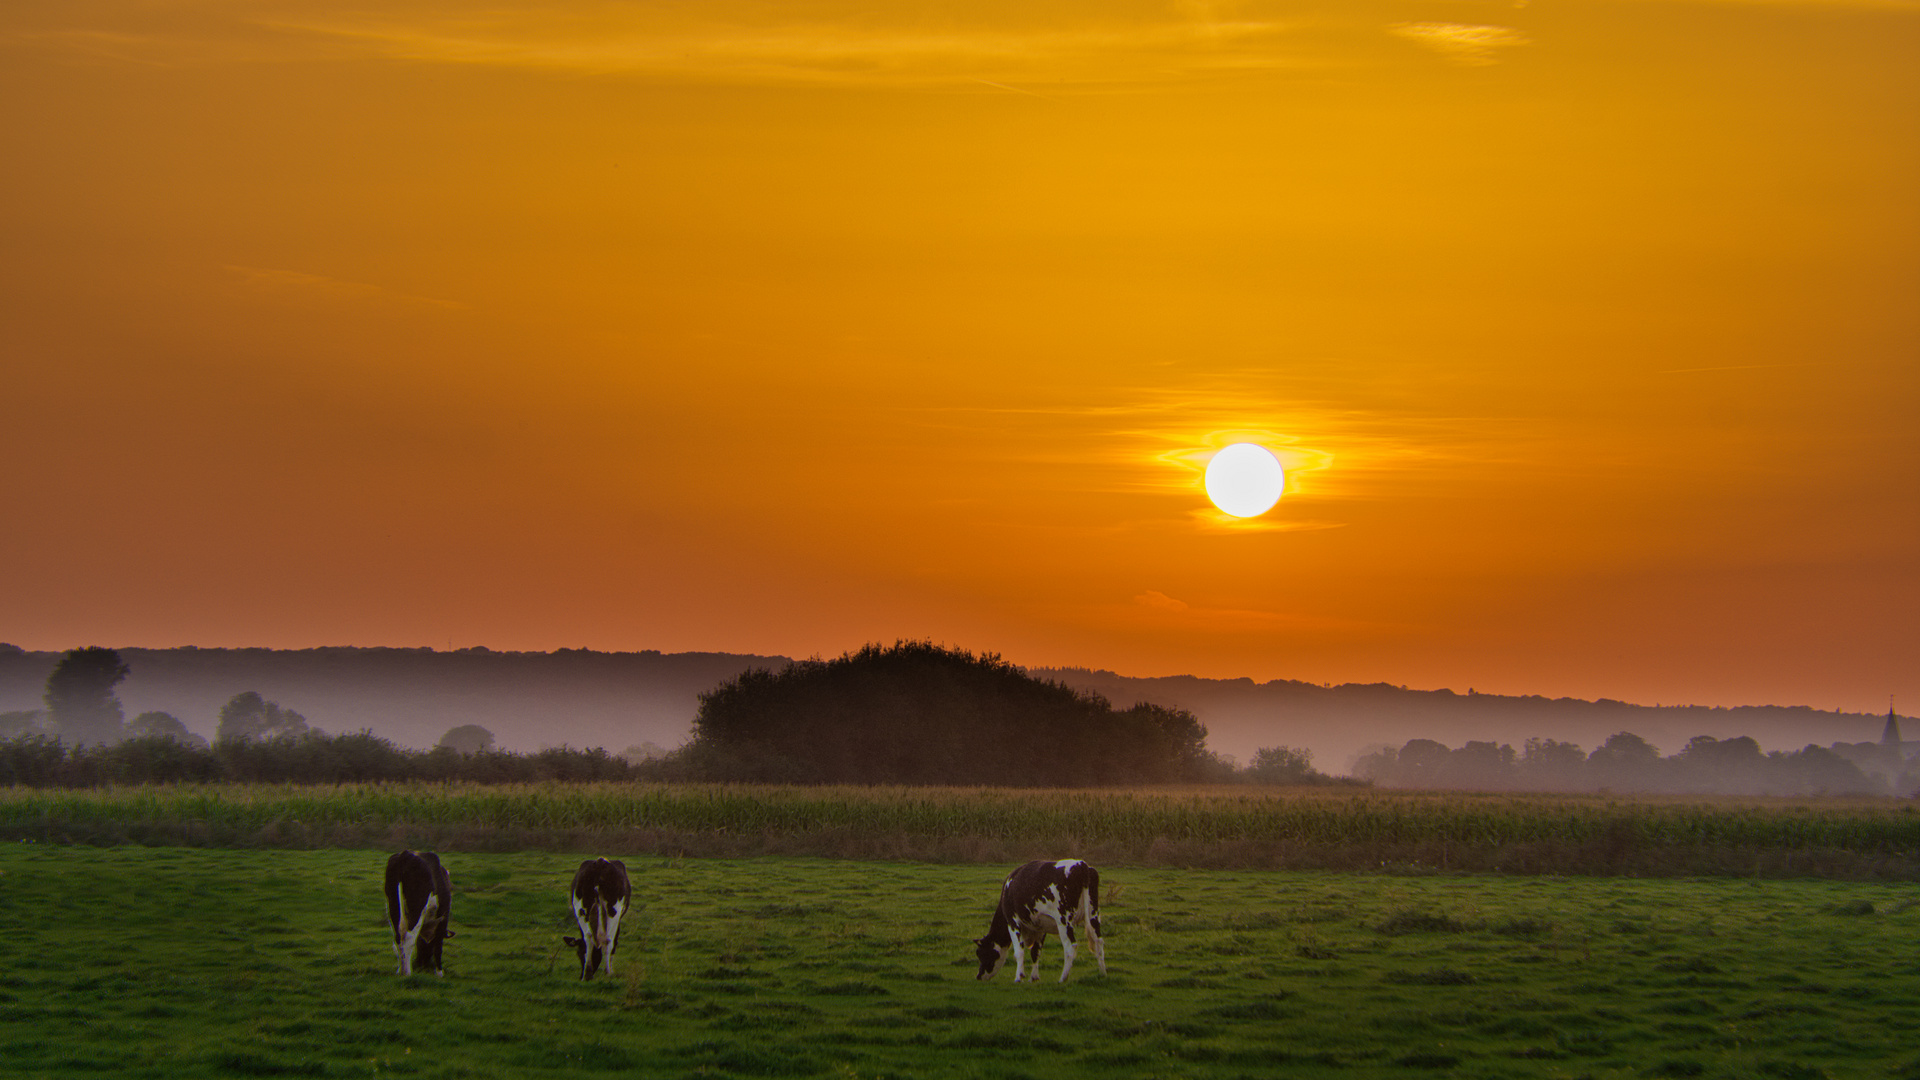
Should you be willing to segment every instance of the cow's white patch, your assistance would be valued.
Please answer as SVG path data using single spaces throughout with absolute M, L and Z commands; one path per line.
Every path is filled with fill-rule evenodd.
M 395 945 L 400 957 L 399 974 L 411 975 L 414 951 L 419 937 L 433 917 L 438 908 L 439 900 L 437 893 L 429 893 L 427 900 L 420 912 L 410 922 L 405 900 L 403 886 L 396 885 L 396 891 L 399 895 L 400 926 L 396 927 L 396 938 Z

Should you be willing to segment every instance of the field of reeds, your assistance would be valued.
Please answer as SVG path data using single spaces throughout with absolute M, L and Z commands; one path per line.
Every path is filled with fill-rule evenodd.
M 1006 862 L 1067 850 L 1107 862 L 1176 867 L 1672 875 L 1809 876 L 1920 881 L 1920 807 L 1910 800 L 1428 793 L 1345 789 L 1254 789 L 1243 786 L 1101 790 L 638 784 L 443 785 L 418 783 L 338 786 L 176 785 L 75 790 L 0 788 L 0 838 L 61 844 L 311 848 L 415 846 L 461 851 L 612 850 L 668 856 L 800 855 L 858 859 L 903 858 L 934 862 Z

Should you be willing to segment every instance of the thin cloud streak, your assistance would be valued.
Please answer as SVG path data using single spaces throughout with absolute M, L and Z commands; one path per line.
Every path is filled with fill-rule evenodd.
M 1774 363 L 1769 364 L 1729 365 L 1659 370 L 1656 374 L 1670 374 L 1771 369 L 1782 369 L 1805 366 L 1798 364 Z
M 368 283 L 338 279 L 306 272 L 228 264 L 222 268 L 240 279 L 241 286 L 254 294 L 303 303 L 337 303 L 419 306 L 450 310 L 464 310 L 467 305 L 457 301 L 416 295 Z
M 1499 462 L 1536 461 L 1526 447 L 1552 437 L 1528 422 L 1477 417 L 1420 417 L 1284 397 L 1230 380 L 1216 387 L 1135 388 L 1110 390 L 1100 402 L 1009 407 L 951 406 L 917 411 L 946 418 L 938 426 L 999 447 L 997 456 L 1008 463 L 1085 468 L 1098 478 L 1097 491 L 1205 497 L 1202 480 L 1208 460 L 1220 449 L 1235 442 L 1257 442 L 1275 453 L 1289 474 L 1284 506 L 1306 498 L 1339 501 L 1390 498 L 1429 488 L 1438 471 Z M 1202 511 L 1200 517 L 1221 527 L 1245 529 L 1333 528 L 1340 523 L 1231 518 Z
M 1277 48 L 1289 26 L 1262 22 L 1199 27 L 1182 23 L 1038 30 L 1020 32 L 959 29 L 942 33 L 824 23 L 730 25 L 719 20 L 699 26 L 635 25 L 636 20 L 591 26 L 544 26 L 537 12 L 508 14 L 489 26 L 369 21 L 289 20 L 262 24 L 282 32 L 334 39 L 395 60 L 545 69 L 702 82 L 766 85 L 865 85 L 910 88 L 984 86 L 1045 97 L 1010 83 L 1032 83 L 1060 89 L 1181 81 L 1322 64 Z
M 139 8 L 90 16 L 92 25 L 59 25 L 59 16 L 0 36 L 15 45 L 133 63 L 175 66 L 375 57 L 398 62 L 528 69 L 715 85 L 824 86 L 1018 93 L 1045 98 L 1045 89 L 1086 93 L 1215 80 L 1278 71 L 1352 67 L 1352 59 L 1303 40 L 1299 19 L 1186 17 L 1162 10 L 1047 22 L 1032 13 L 959 8 L 942 23 L 920 12 L 890 22 L 856 5 L 789 14 L 756 5 L 718 2 L 693 6 L 624 5 L 580 13 L 539 6 L 473 8 L 414 3 L 343 13 L 335 5 L 307 3 L 243 4 L 218 1 L 177 6 L 162 30 Z
M 1393 33 L 1413 41 L 1437 52 L 1452 62 L 1467 66 L 1488 66 L 1499 62 L 1498 50 L 1530 44 L 1530 40 L 1523 34 L 1508 27 L 1440 22 L 1399 23 L 1390 28 Z

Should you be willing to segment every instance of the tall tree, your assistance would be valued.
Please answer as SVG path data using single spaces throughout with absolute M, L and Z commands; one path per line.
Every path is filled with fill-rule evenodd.
M 69 650 L 61 658 L 46 682 L 44 699 L 54 731 L 74 744 L 115 742 L 124 737 L 122 708 L 114 692 L 115 687 L 131 672 L 115 650 L 100 647 Z

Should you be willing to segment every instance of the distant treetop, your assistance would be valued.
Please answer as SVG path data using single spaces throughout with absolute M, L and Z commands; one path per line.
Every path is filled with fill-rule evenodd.
M 475 724 L 465 724 L 450 729 L 442 736 L 437 745 L 463 754 L 481 753 L 492 749 L 496 741 L 494 734 L 485 727 Z

